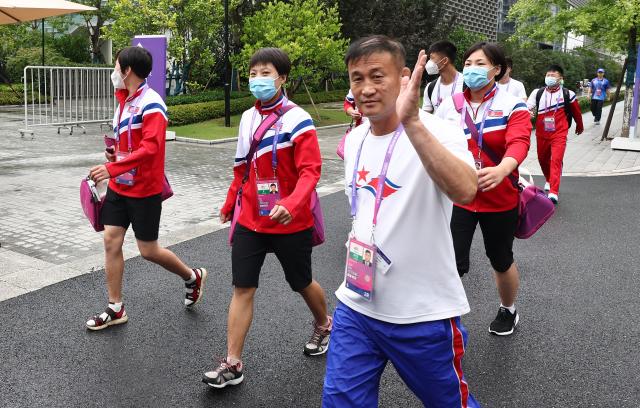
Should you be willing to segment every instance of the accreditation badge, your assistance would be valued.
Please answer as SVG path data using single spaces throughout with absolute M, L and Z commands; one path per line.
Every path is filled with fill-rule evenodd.
M 547 132 L 554 132 L 556 129 L 555 120 L 555 116 L 550 116 L 552 117 L 546 117 L 543 119 L 544 129 Z
M 134 181 L 134 177 L 137 172 L 135 168 L 134 168 L 116 177 L 115 182 L 123 185 L 132 186 L 136 183 Z M 121 161 L 127 158 L 131 154 L 128 152 L 116 152 L 116 161 Z
M 258 209 L 259 216 L 268 216 L 280 198 L 280 190 L 278 180 L 274 177 L 269 179 L 256 179 Z
M 374 246 L 360 241 L 352 237 L 348 243 L 345 277 L 345 287 L 354 292 L 363 298 L 370 301 L 372 299 L 373 291 L 374 279 L 376 268 L 376 264 L 377 252 Z

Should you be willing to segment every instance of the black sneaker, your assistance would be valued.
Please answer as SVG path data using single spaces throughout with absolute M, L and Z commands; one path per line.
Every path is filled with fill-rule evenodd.
M 324 354 L 328 349 L 330 336 L 332 328 L 332 317 L 328 316 L 329 325 L 329 329 L 323 329 L 314 322 L 313 324 L 314 330 L 312 336 L 305 346 L 304 349 L 304 353 L 309 356 L 314 356 Z
M 239 385 L 243 380 L 243 366 L 241 361 L 234 365 L 229 365 L 225 358 L 216 369 L 212 371 L 204 373 L 202 380 L 204 383 L 214 388 L 223 388 L 229 385 Z
M 507 308 L 501 306 L 495 319 L 490 325 L 489 332 L 496 335 L 503 336 L 509 335 L 514 332 L 515 328 L 519 321 L 519 316 L 516 310 L 516 312 L 512 314 Z

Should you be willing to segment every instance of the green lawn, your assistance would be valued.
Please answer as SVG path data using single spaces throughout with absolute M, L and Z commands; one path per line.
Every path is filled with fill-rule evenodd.
M 183 126 L 169 127 L 169 130 L 176 132 L 176 136 L 207 140 L 212 140 L 228 138 L 237 136 L 239 123 L 241 115 L 233 115 L 231 118 L 231 127 L 228 128 L 224 126 L 224 118 L 220 118 Z M 345 114 L 342 109 L 318 108 L 321 118 L 319 122 L 316 112 L 310 104 L 301 106 L 311 115 L 316 127 L 348 123 L 349 119 Z

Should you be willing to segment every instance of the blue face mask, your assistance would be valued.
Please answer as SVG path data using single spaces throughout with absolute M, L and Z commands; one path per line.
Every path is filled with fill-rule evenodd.
M 259 77 L 257 78 L 253 78 L 249 80 L 249 85 L 250 91 L 254 96 L 256 98 L 263 102 L 269 101 L 271 99 L 276 95 L 277 91 L 275 84 L 275 78 L 269 77 Z
M 474 66 L 463 67 L 463 76 L 464 82 L 470 89 L 474 90 L 482 88 L 486 86 L 489 82 L 488 75 L 489 69 L 484 67 Z
M 546 76 L 545 79 L 545 83 L 547 87 L 552 87 L 556 86 L 559 82 L 557 78 L 553 76 Z

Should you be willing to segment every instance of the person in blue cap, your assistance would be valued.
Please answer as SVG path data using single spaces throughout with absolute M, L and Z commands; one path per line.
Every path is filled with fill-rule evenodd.
M 594 117 L 594 124 L 599 126 L 601 117 L 604 100 L 609 98 L 609 93 L 610 83 L 608 79 L 604 78 L 605 71 L 602 67 L 597 70 L 597 77 L 591 80 L 589 86 L 589 94 L 591 102 L 591 111 Z

